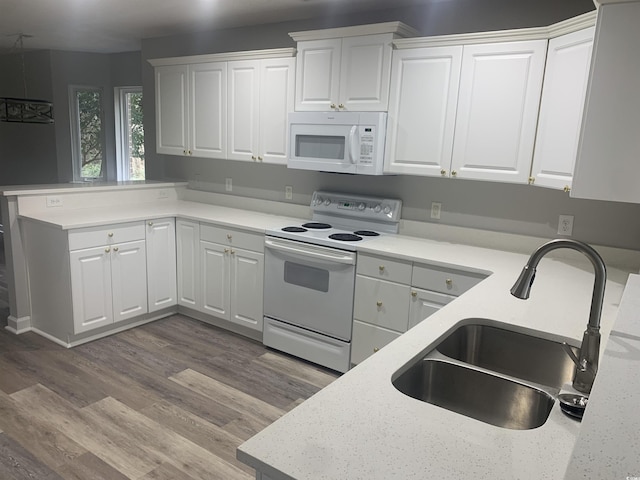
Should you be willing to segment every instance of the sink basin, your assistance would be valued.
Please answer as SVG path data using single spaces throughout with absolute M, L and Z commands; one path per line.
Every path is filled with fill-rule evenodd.
M 574 369 L 574 364 L 563 348 L 561 343 L 488 325 L 473 324 L 459 327 L 437 345 L 436 350 L 446 356 L 473 365 L 559 390 L 565 383 L 571 381 Z
M 554 404 L 554 398 L 547 393 L 532 387 L 501 377 L 445 361 L 426 358 L 419 361 L 393 381 L 393 385 L 401 392 L 411 397 L 499 427 L 521 430 L 537 428 L 545 423 Z

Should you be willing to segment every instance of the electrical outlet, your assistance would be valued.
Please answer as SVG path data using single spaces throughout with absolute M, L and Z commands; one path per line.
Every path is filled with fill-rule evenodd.
M 431 218 L 434 219 L 440 219 L 441 217 L 441 212 L 442 204 L 439 202 L 432 202 L 431 207 Z
M 292 199 L 292 186 L 285 186 L 285 199 L 290 200 Z
M 63 202 L 62 197 L 58 196 L 46 196 L 46 207 L 61 207 L 63 206 Z
M 159 190 L 157 196 L 158 199 L 164 199 L 168 198 L 168 191 L 164 190 Z
M 573 228 L 574 216 L 572 215 L 559 215 L 558 229 L 557 234 L 565 236 L 571 236 Z
M 225 189 L 227 192 L 231 192 L 232 190 L 232 178 L 226 178 L 225 181 Z

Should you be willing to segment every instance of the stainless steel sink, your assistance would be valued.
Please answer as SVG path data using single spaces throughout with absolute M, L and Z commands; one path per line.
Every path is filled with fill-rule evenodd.
M 559 390 L 563 384 L 571 381 L 574 369 L 574 363 L 564 350 L 561 343 L 492 326 L 479 324 L 460 326 L 435 348 L 445 356 L 473 365 Z
M 554 398 L 549 394 L 537 389 L 505 378 L 441 360 L 422 359 L 392 382 L 398 390 L 411 397 L 496 426 L 520 430 L 536 428 L 544 424 L 554 404 Z
M 571 381 L 574 370 L 574 363 L 564 350 L 562 343 L 502 328 L 491 321 L 480 319 L 470 319 L 473 323 L 461 326 L 445 337 L 431 350 L 409 362 L 395 373 L 391 381 L 397 390 L 411 397 L 496 426 L 512 429 L 532 429 L 545 424 L 562 386 Z

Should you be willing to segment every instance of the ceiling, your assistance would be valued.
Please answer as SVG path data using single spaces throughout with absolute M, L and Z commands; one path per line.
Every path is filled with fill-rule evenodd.
M 109 53 L 140 50 L 141 38 L 165 36 L 200 30 L 235 27 L 302 19 L 325 15 L 336 15 L 422 4 L 444 0 L 107 0 L 0 0 L 0 52 L 14 51 L 19 48 L 18 35 L 23 34 L 23 49 L 53 49 Z

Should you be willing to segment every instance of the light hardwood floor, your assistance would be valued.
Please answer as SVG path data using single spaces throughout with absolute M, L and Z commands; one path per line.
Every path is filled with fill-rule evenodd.
M 255 479 L 253 470 L 235 459 L 235 447 L 337 378 L 335 373 L 268 349 L 256 342 L 180 315 L 175 316 L 70 349 L 64 349 L 32 333 L 15 336 L 3 330 L 0 334 L 0 479 L 85 479 L 98 480 L 141 479 L 145 480 L 216 479 Z

